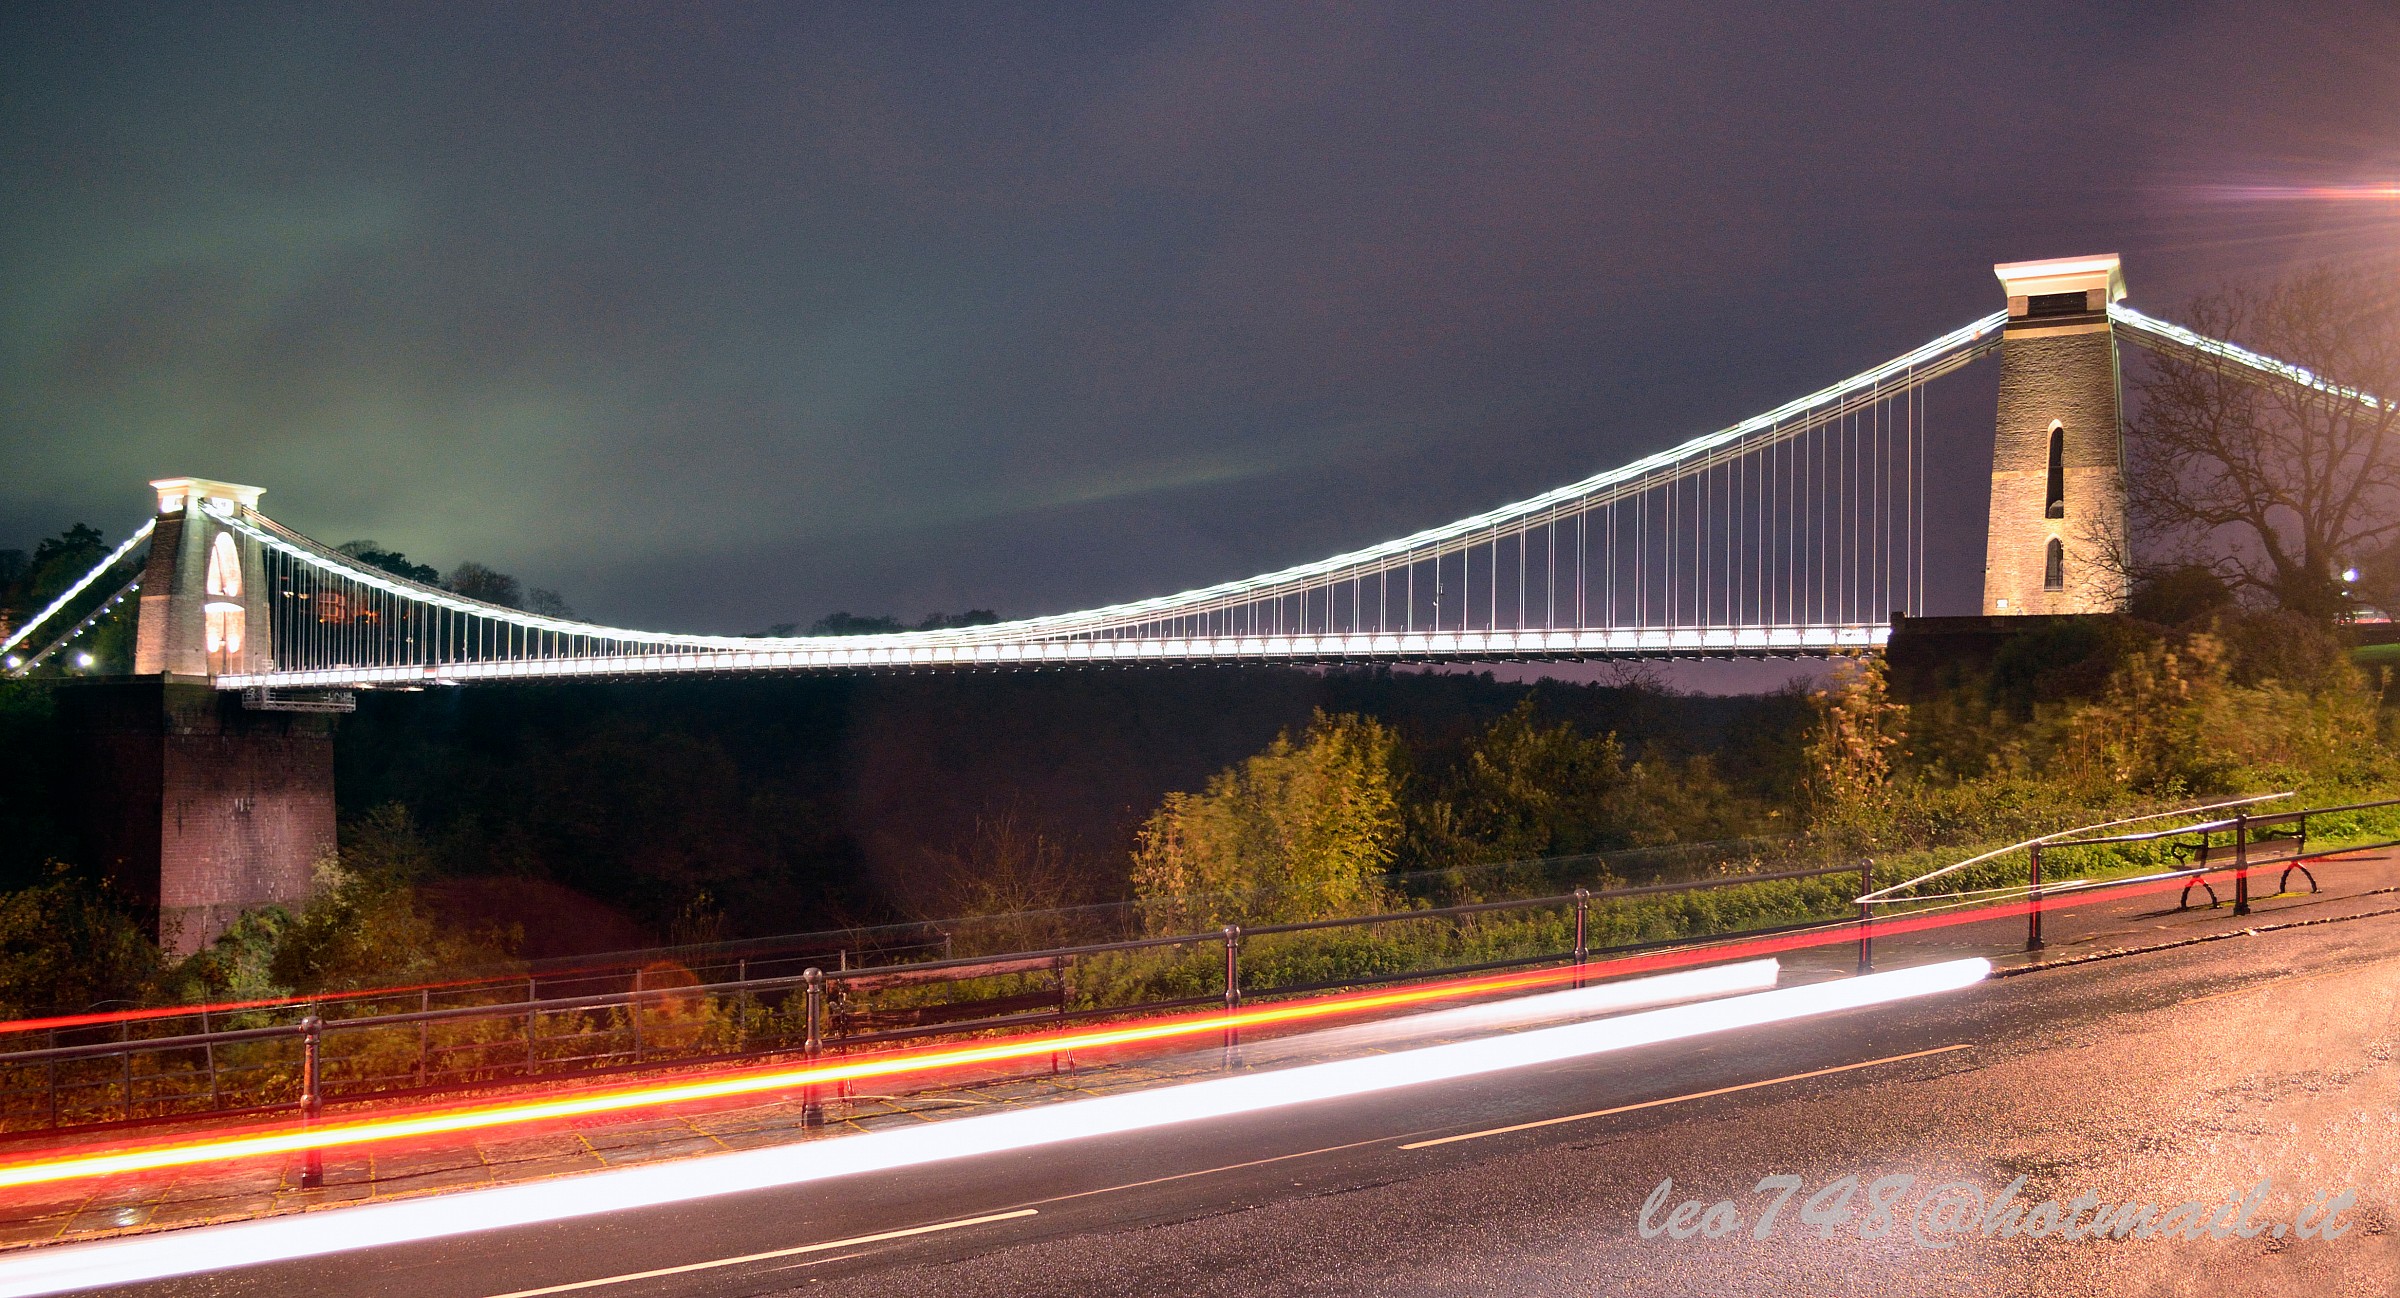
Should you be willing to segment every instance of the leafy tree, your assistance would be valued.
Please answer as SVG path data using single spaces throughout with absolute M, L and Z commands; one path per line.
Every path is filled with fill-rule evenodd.
M 384 548 L 377 541 L 362 539 L 347 542 L 337 547 L 339 552 L 393 575 L 430 586 L 440 586 L 442 581 L 440 572 L 432 566 L 409 561 L 404 554 Z
M 2127 478 L 2131 513 L 2146 546 L 2166 550 L 2176 562 L 2205 562 L 2231 587 L 2309 616 L 2330 619 L 2348 610 L 2342 571 L 2400 539 L 2400 405 L 2389 399 L 2400 390 L 2400 289 L 2389 276 L 2363 275 L 2327 265 L 2316 267 L 2261 290 L 2233 288 L 2199 298 L 2185 312 L 2191 326 L 2301 367 L 2322 380 L 2313 385 L 2272 377 L 2222 357 L 2176 349 L 2159 354 L 2142 374 L 2130 448 L 2138 462 Z M 2357 399 L 2360 391 L 2386 398 L 2373 404 Z
M 444 924 L 419 898 L 415 887 L 432 867 L 432 855 L 405 806 L 387 803 L 346 828 L 342 855 L 318 863 L 312 897 L 297 910 L 273 905 L 248 912 L 209 949 L 193 956 L 179 976 L 188 994 L 265 996 L 374 986 L 502 962 L 515 945 L 516 935 L 500 931 L 460 931 Z
M 988 609 L 970 609 L 958 614 L 930 613 L 914 628 L 920 630 L 931 630 L 963 628 L 997 623 L 1000 619 L 996 611 Z
M 125 903 L 110 887 L 54 861 L 46 878 L 31 887 L 0 894 L 0 1017 L 17 1018 L 52 1012 L 78 1012 L 147 999 L 163 965 L 159 949 Z
M 473 561 L 464 561 L 454 567 L 444 585 L 454 593 L 473 599 L 510 608 L 522 608 L 525 594 L 517 578 Z
M 42 539 L 29 557 L 23 550 L 0 550 L 0 625 L 13 626 L 21 624 L 99 562 L 109 550 L 102 532 L 85 524 L 75 524 L 55 537 Z
M 1318 713 L 1297 743 L 1287 732 L 1262 752 L 1213 777 L 1202 794 L 1172 793 L 1141 828 L 1134 857 L 1133 885 L 1153 924 L 1169 930 L 1227 922 L 1256 923 L 1303 920 L 1372 910 L 1384 901 L 1383 879 L 1395 855 L 1402 828 L 1397 737 L 1372 718 Z
M 2127 611 L 2134 617 L 2165 626 L 2178 627 L 2203 622 L 2233 604 L 2233 596 L 2217 573 L 2206 564 L 2179 565 L 2147 574 L 2133 589 Z
M 913 627 L 892 616 L 862 616 L 840 611 L 823 616 L 808 628 L 809 635 L 848 635 L 893 633 L 914 630 L 940 630 L 992 624 L 1000 620 L 997 613 L 987 609 L 971 609 L 959 614 L 931 613 Z M 767 634 L 789 634 L 788 630 L 771 630 Z
M 28 594 L 34 601 L 46 601 L 53 598 L 98 563 L 109 551 L 104 534 L 89 525 L 77 523 L 55 537 L 38 542 L 30 560 Z
M 816 620 L 808 629 L 809 635 L 852 635 L 891 633 L 909 629 L 892 616 L 861 616 L 842 611 L 837 611 Z
M 1820 715 L 1810 743 L 1810 779 L 1807 790 L 1813 824 L 1831 830 L 1852 830 L 1863 826 L 1883 799 L 1906 724 L 1908 709 L 1890 697 L 1886 688 L 1885 663 L 1881 655 L 1860 655 L 1839 659 L 1833 678 L 1814 695 Z
M 28 558 L 23 551 L 0 552 L 17 557 L 15 563 L 0 558 L 0 628 L 14 629 L 24 623 L 105 558 L 110 548 L 101 531 L 78 523 L 55 537 L 43 539 Z M 50 659 L 44 675 L 128 670 L 132 648 L 132 605 L 117 611 L 102 610 L 103 616 L 64 652 Z M 16 651 L 27 656 L 38 651 L 98 607 L 117 587 L 105 577 L 54 620 L 44 633 Z M 120 562 L 115 572 L 119 581 L 130 574 L 130 563 Z M 88 669 L 80 664 L 79 656 L 88 653 L 94 660 Z

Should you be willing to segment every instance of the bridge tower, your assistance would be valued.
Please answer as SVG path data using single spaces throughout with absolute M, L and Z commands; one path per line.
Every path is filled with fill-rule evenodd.
M 130 899 L 156 911 L 161 941 L 180 954 L 209 945 L 247 908 L 305 900 L 316 864 L 335 844 L 331 716 L 248 706 L 265 700 L 215 688 L 214 677 L 271 667 L 271 594 L 258 544 L 220 521 L 225 514 L 257 505 L 261 489 L 192 478 L 153 481 L 158 508 L 137 611 L 134 679 L 78 683 L 58 696 L 73 754 L 75 813 L 85 848 Z
M 1995 265 L 2007 296 L 2009 318 L 2003 332 L 1982 613 L 1988 616 L 2095 613 L 2120 610 L 2127 599 L 2119 362 L 2107 306 L 2126 295 L 2119 257 L 2106 255 Z
M 148 561 L 143 575 L 136 630 L 135 674 L 207 679 L 223 673 L 269 669 L 272 662 L 263 557 L 253 542 L 217 520 L 220 512 L 255 508 L 264 489 L 192 478 L 167 478 L 151 482 L 159 503 Z

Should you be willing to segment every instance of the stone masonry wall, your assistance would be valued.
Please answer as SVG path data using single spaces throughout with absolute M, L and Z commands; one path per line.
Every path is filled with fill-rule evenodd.
M 208 686 L 152 680 L 86 684 L 62 696 L 62 718 L 71 726 L 83 793 L 81 838 L 130 899 L 156 907 L 161 942 L 180 954 L 207 946 L 247 907 L 304 901 L 313 883 L 313 864 L 335 847 L 332 723 L 325 715 L 246 711 L 238 696 Z
M 2104 316 L 2091 319 L 2009 325 L 2003 341 L 1982 612 L 1986 615 L 2090 613 L 2122 609 L 2127 592 L 2121 570 L 2124 530 L 2118 359 L 2114 338 Z M 2055 420 L 2064 432 L 2065 517 L 2045 518 L 2050 432 Z M 2061 540 L 2065 557 L 2063 590 L 2045 590 L 2046 549 L 2051 538 Z

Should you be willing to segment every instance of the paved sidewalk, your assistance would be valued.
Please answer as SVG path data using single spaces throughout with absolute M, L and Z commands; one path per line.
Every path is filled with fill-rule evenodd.
M 1221 1072 L 1222 1057 L 1213 1040 L 1203 1049 L 1186 1042 L 1148 1059 L 1064 1060 L 1058 1074 L 996 1076 L 909 1093 L 827 1096 L 827 1127 L 805 1131 L 797 1092 L 580 1119 L 428 1140 L 326 1152 L 324 1187 L 301 1189 L 299 1155 L 269 1157 L 0 1192 L 0 1250 L 566 1176 L 611 1167 L 816 1139 L 1189 1080 Z M 2400 908 L 2400 855 L 2379 853 L 2320 865 L 2321 894 L 2254 897 L 2251 916 L 2232 916 L 2230 904 L 2178 911 L 2176 891 L 2112 898 L 2102 894 L 2044 915 L 2046 949 L 2028 954 L 2022 915 L 1875 939 L 1876 963 L 1886 968 L 1972 955 L 1988 956 L 2004 970 L 2076 962 L 2114 953 Z M 1846 941 L 1780 953 L 1789 983 L 1853 973 L 1857 947 Z M 1295 1032 L 1274 1050 L 1278 1066 L 1310 1059 L 1308 1034 Z M 220 1123 L 144 1129 L 142 1139 L 225 1129 Z M 120 1135 L 76 1144 L 96 1150 L 125 1139 Z M 1475 1035 L 1411 1037 L 1411 1046 Z

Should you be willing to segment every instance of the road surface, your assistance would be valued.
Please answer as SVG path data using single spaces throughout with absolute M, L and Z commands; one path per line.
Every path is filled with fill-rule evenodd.
M 382 1295 L 467 1298 L 546 1291 L 628 1298 L 786 1293 L 885 1295 L 1083 1294 L 2142 1293 L 2390 1293 L 2400 1278 L 2391 1192 L 2400 1181 L 2400 1089 L 2390 1057 L 2400 1030 L 2400 915 L 2300 927 L 1999 979 L 1938 998 L 1506 1073 L 802 1186 L 153 1283 L 127 1291 L 155 1295 Z M 1999 1240 L 1976 1234 L 1928 1248 L 1901 1231 L 1862 1240 L 1858 1211 L 1824 1237 L 1799 1219 L 1804 1200 L 1848 1173 L 1861 1181 L 1911 1175 L 1916 1190 L 1962 1180 L 1995 1197 L 2021 1174 L 2020 1205 L 2085 1191 L 2168 1206 L 2273 1180 L 2256 1222 L 2289 1225 L 2314 1192 L 2356 1191 L 2339 1239 Z M 1644 1236 L 1644 1201 L 1670 1176 L 1678 1188 L 1650 1217 L 1655 1230 L 1684 1198 L 1732 1201 L 1744 1220 L 1724 1238 Z M 1762 1177 L 1795 1176 L 1801 1187 L 1763 1242 L 1752 1237 Z

